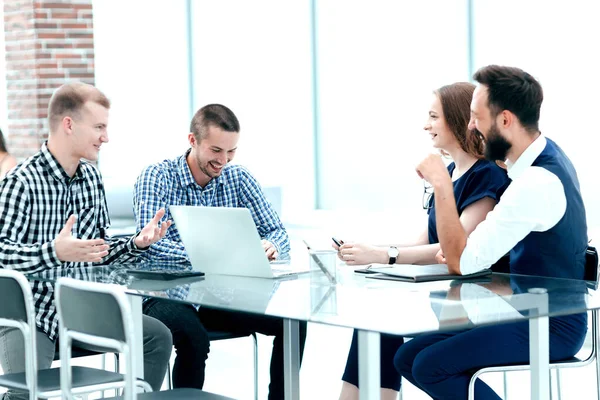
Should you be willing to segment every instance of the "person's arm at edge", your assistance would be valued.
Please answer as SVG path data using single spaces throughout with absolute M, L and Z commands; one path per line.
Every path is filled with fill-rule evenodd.
M 435 196 L 436 218 L 436 224 L 440 247 L 443 249 L 447 263 L 449 272 L 456 274 L 461 274 L 460 263 L 460 258 L 467 242 L 467 234 L 460 220 L 456 206 L 452 182 L 449 176 L 440 175 L 434 182 L 430 182 L 434 188 Z
M 399 253 L 396 262 L 398 264 L 415 264 L 420 265 L 437 263 L 435 256 L 441 248 L 438 242 L 433 244 L 428 244 L 404 247 L 399 248 Z M 494 207 L 497 201 L 489 197 L 484 197 L 467 206 L 463 211 L 459 219 L 467 235 L 469 235 Z M 366 263 L 378 263 L 387 264 L 388 260 L 387 247 L 380 247 L 375 250 L 378 254 Z M 348 265 L 355 265 L 349 261 Z
M 117 237 L 113 238 L 105 234 L 110 226 L 110 216 L 107 203 L 103 180 L 100 171 L 92 166 L 91 171 L 97 175 L 98 189 L 101 196 L 101 211 L 97 223 L 98 233 L 109 247 L 108 254 L 98 265 L 105 265 L 119 262 L 123 263 L 135 260 L 143 251 L 137 248 L 134 243 L 134 239 L 137 234 L 130 237 Z
M 56 253 L 54 240 L 39 244 L 24 244 L 19 241 L 30 224 L 29 215 L 29 203 L 26 185 L 18 177 L 13 176 L 3 179 L 0 185 L 0 217 L 2 221 L 0 229 L 0 263 L 3 268 L 11 269 L 26 273 L 31 273 L 62 265 Z
M 279 255 L 289 253 L 290 249 L 289 237 L 285 228 L 279 217 L 268 200 L 267 200 L 259 183 L 245 168 L 241 167 L 240 173 L 241 183 L 240 181 L 241 197 L 243 205 L 250 210 L 260 236 L 264 239 L 272 243 L 278 251 Z
M 136 235 L 153 219 L 159 209 L 163 208 L 167 211 L 166 216 L 170 215 L 168 212 L 168 201 L 163 197 L 166 192 L 165 177 L 159 167 L 154 165 L 144 169 L 136 181 L 134 188 L 134 212 L 136 223 Z M 144 252 L 143 257 L 152 260 L 183 262 L 189 261 L 183 244 L 180 240 L 176 240 L 175 227 L 170 227 L 165 237 L 159 241 L 153 244 Z
M 461 269 L 466 273 L 473 273 L 490 266 L 510 250 L 530 233 L 534 231 L 541 232 L 548 230 L 558 223 L 566 211 L 566 197 L 562 183 L 557 176 L 544 168 L 536 167 L 529 167 L 518 180 L 512 182 L 503 194 L 502 199 L 494 209 L 469 237 L 467 245 L 461 256 Z M 489 245 L 492 237 L 494 246 Z

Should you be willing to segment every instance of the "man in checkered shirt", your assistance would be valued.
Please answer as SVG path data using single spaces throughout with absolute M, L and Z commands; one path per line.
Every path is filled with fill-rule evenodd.
M 182 156 L 146 167 L 135 184 L 134 197 L 134 211 L 138 228 L 145 225 L 159 209 L 167 208 L 172 205 L 184 205 L 214 207 L 244 207 L 249 209 L 261 238 L 266 257 L 273 259 L 290 251 L 288 235 L 276 212 L 266 198 L 258 182 L 247 169 L 240 165 L 229 164 L 236 152 L 240 128 L 239 120 L 230 109 L 220 104 L 211 104 L 201 108 L 192 119 L 188 139 L 190 147 Z M 208 357 L 209 345 L 207 330 L 246 333 L 257 332 L 274 337 L 270 371 L 269 399 L 284 399 L 283 358 L 283 321 L 275 317 L 199 307 L 163 299 L 151 298 L 144 302 L 144 313 L 160 320 L 171 329 L 177 354 L 173 370 L 174 387 L 189 387 L 201 389 L 205 379 L 205 362 Z M 153 245 L 142 257 L 162 261 L 190 261 L 177 230 L 174 225 L 162 240 Z M 306 323 L 300 323 L 300 353 L 302 357 L 306 334 Z
M 40 151 L 14 168 L 0 183 L 0 267 L 19 271 L 26 274 L 49 269 L 67 269 L 95 264 L 132 261 L 164 236 L 171 222 L 158 223 L 165 213 L 162 209 L 132 238 L 106 239 L 103 234 L 110 224 L 102 179 L 97 169 L 91 164 L 80 159 L 96 161 L 102 144 L 108 142 L 107 128 L 110 103 L 104 94 L 94 87 L 83 83 L 69 83 L 60 87 L 51 98 L 48 111 L 50 134 Z M 55 354 L 55 343 L 58 333 L 58 319 L 54 302 L 54 286 L 47 282 L 31 281 L 36 312 L 38 365 L 40 369 L 50 368 Z M 172 339 L 169 330 L 158 320 L 144 315 L 143 321 L 144 359 L 144 375 L 155 391 L 160 389 L 171 353 Z M 5 374 L 25 371 L 23 337 L 16 328 L 0 328 L 0 363 Z M 7 397 L 16 398 L 16 393 L 8 392 Z

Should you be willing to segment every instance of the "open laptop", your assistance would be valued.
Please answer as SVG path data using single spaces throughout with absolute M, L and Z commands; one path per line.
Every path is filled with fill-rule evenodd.
M 284 263 L 278 261 L 270 263 L 264 252 L 256 226 L 248 208 L 185 206 L 170 206 L 169 210 L 189 257 L 193 269 L 210 274 L 216 274 L 268 278 L 276 278 L 290 276 L 309 271 L 309 265 L 302 266 L 306 269 L 298 269 L 288 262 Z

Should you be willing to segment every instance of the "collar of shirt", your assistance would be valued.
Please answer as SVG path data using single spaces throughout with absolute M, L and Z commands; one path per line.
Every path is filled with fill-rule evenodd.
M 51 176 L 58 181 L 63 183 L 68 184 L 73 180 L 80 180 L 84 178 L 81 166 L 81 162 L 79 165 L 73 177 L 69 177 L 67 173 L 59 163 L 58 161 L 50 151 L 47 146 L 47 141 L 43 143 L 41 149 L 41 153 L 43 162 L 46 163 Z
M 533 164 L 533 163 L 545 148 L 547 143 L 545 136 L 544 137 L 541 133 L 540 136 L 530 144 L 527 148 L 521 155 L 514 163 L 507 161 L 507 172 L 510 179 L 514 180 L 520 177 L 525 170 Z
M 187 157 L 192 149 L 190 147 L 182 156 L 178 157 L 176 162 L 178 167 L 177 171 L 182 187 L 185 187 L 191 185 L 197 185 L 187 162 Z M 222 185 L 226 185 L 228 182 L 226 176 L 225 177 L 226 165 L 222 171 L 220 176 L 215 178 L 211 179 L 204 189 L 218 184 Z

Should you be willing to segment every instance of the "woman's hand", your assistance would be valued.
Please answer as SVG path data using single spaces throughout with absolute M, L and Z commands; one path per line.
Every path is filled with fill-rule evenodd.
M 345 243 L 339 247 L 338 257 L 348 265 L 362 265 L 376 263 L 387 264 L 389 258 L 387 254 L 387 248 L 380 247 L 361 243 Z
M 447 261 L 441 248 L 437 253 L 435 257 L 437 263 L 442 264 L 447 264 Z

